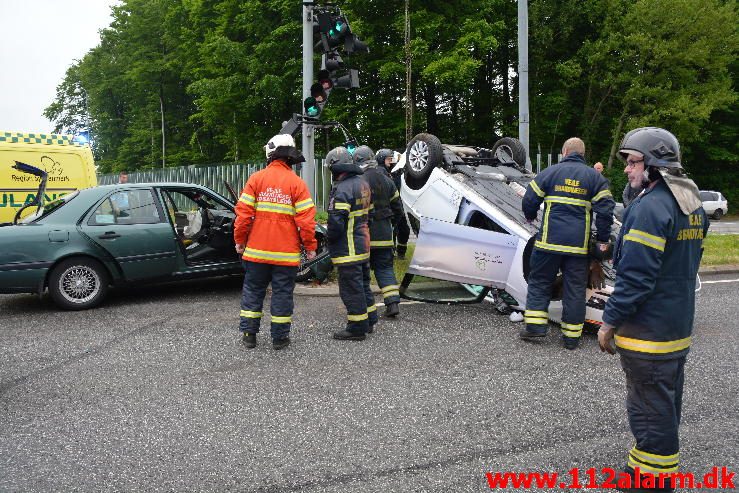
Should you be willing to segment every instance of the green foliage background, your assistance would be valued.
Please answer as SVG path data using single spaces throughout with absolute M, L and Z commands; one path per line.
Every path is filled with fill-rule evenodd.
M 100 43 L 67 71 L 44 115 L 56 123 L 56 131 L 73 132 L 91 123 L 96 160 L 102 172 L 235 160 L 261 159 L 263 145 L 302 104 L 302 2 L 281 0 L 123 0 L 113 10 L 113 23 L 101 33 Z M 624 188 L 620 164 L 614 157 L 615 146 L 627 129 L 650 124 L 670 129 L 682 142 L 684 163 L 701 188 L 721 190 L 734 204 L 739 204 L 739 154 L 737 94 L 738 14 L 736 0 L 529 0 L 530 152 L 557 153 L 564 139 L 577 134 L 586 140 L 589 162 L 607 162 L 614 195 Z M 515 0 L 446 0 L 442 2 L 409 1 L 411 31 L 413 118 L 412 134 L 423 131 L 438 135 L 445 142 L 491 146 L 501 135 L 517 136 L 517 6 Z M 339 3 L 354 30 L 370 47 L 370 53 L 343 57 L 347 65 L 360 70 L 361 89 L 333 91 L 322 118 L 339 120 L 362 142 L 374 147 L 405 147 L 405 107 L 404 0 L 346 0 Z M 321 131 L 317 143 L 318 155 L 344 140 L 338 132 Z

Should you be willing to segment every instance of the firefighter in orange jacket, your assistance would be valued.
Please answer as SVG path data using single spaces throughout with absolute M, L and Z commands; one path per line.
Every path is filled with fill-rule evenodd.
M 293 137 L 288 134 L 278 134 L 271 139 L 265 147 L 268 164 L 266 168 L 250 176 L 236 205 L 236 218 L 234 232 L 236 251 L 241 254 L 245 271 L 240 314 L 240 330 L 243 334 L 243 343 L 248 348 L 256 348 L 256 335 L 260 327 L 263 303 L 268 285 L 272 284 L 271 308 L 271 333 L 274 349 L 283 349 L 290 344 L 289 333 L 294 305 L 293 294 L 301 253 L 301 245 L 305 249 L 308 259 L 314 258 L 317 245 L 315 234 L 315 207 L 305 183 L 290 167 L 304 161 L 303 156 L 297 151 Z

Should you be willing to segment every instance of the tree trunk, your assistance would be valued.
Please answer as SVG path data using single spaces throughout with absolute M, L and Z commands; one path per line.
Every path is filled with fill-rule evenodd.
M 234 111 L 233 114 L 234 136 L 234 144 L 235 148 L 234 153 L 234 162 L 238 162 L 239 158 L 239 150 L 238 133 L 236 129 L 237 128 L 236 121 L 236 115 Z
M 430 82 L 425 85 L 424 95 L 424 99 L 426 107 L 426 128 L 427 132 L 432 134 L 437 135 L 439 130 L 437 117 L 435 83 Z
M 509 64 L 510 48 L 506 39 L 503 49 L 503 56 L 500 62 L 500 68 L 502 80 L 502 90 L 503 106 L 502 104 L 503 112 L 503 119 L 504 127 L 512 126 L 514 122 L 513 115 L 510 108 L 512 103 L 510 98 L 509 77 L 509 70 L 510 62 Z
M 413 133 L 413 104 L 412 81 L 412 71 L 411 67 L 412 61 L 412 54 L 410 48 L 410 25 L 409 4 L 410 0 L 405 0 L 405 35 L 404 44 L 406 71 L 406 93 L 405 124 L 406 143 L 412 139 Z
M 607 164 L 607 168 L 611 170 L 613 162 L 617 149 L 618 143 L 620 142 L 622 130 L 624 125 L 627 114 L 628 108 L 628 104 L 626 104 L 619 118 L 616 130 L 613 136 L 613 139 L 608 161 Z
M 159 98 L 160 102 L 161 120 L 162 142 L 162 168 L 166 168 L 166 149 L 165 126 L 165 118 L 163 100 L 163 89 L 160 85 L 160 94 Z

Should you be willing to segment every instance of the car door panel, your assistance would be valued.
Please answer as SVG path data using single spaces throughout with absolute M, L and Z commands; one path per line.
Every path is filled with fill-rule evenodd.
M 176 267 L 177 247 L 172 227 L 168 222 L 162 220 L 160 209 L 154 202 L 154 196 L 150 189 L 130 190 L 130 198 L 126 197 L 126 204 L 119 210 L 113 205 L 116 199 L 122 203 L 121 195 L 129 191 L 119 191 L 104 199 L 79 227 L 81 232 L 110 255 L 120 265 L 124 278 L 129 281 L 170 277 Z
M 519 244 L 518 238 L 511 235 L 494 232 L 430 218 L 422 217 L 420 223 L 420 229 L 413 257 L 407 273 L 462 283 L 479 285 L 505 289 Z

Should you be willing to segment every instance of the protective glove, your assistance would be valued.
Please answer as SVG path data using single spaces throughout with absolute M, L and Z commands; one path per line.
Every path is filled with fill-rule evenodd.
M 605 275 L 602 266 L 600 262 L 594 261 L 590 261 L 589 276 L 588 286 L 592 289 L 600 290 L 605 288 Z
M 617 354 L 613 345 L 614 335 L 615 331 L 613 327 L 604 322 L 598 332 L 598 340 L 600 348 L 602 352 L 606 352 L 612 355 Z

